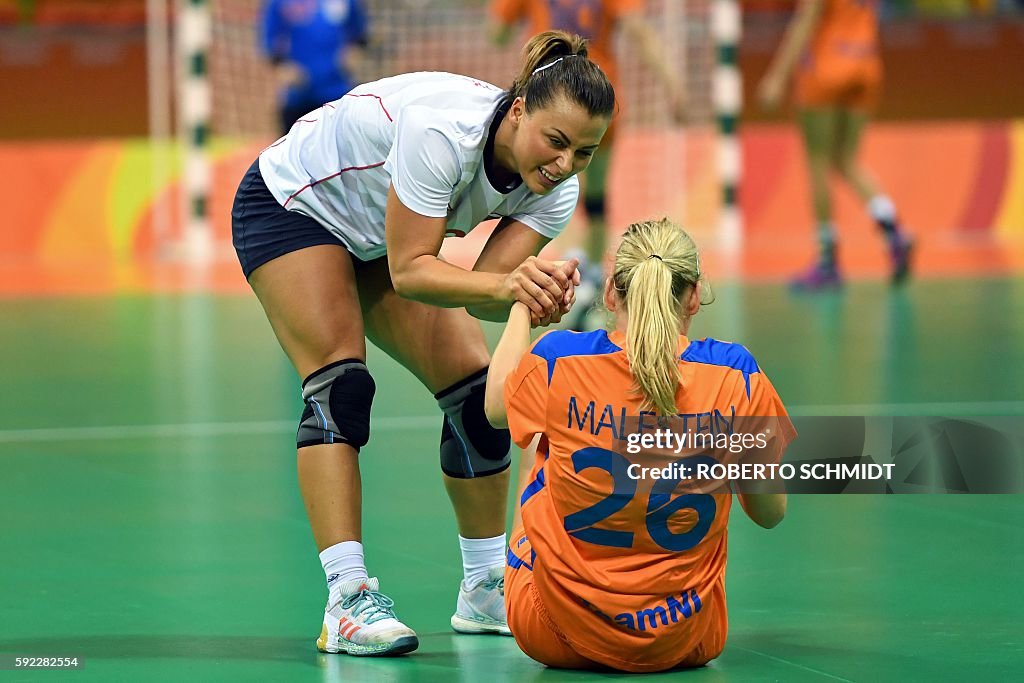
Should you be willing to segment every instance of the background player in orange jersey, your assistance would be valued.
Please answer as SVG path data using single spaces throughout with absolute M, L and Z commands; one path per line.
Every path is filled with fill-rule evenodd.
M 717 493 L 678 493 L 683 479 L 638 478 L 628 474 L 638 459 L 614 448 L 623 437 L 622 415 L 678 416 L 708 425 L 717 416 L 774 416 L 769 449 L 779 457 L 795 434 L 780 398 L 751 355 L 741 346 L 709 339 L 690 341 L 685 335 L 701 304 L 702 284 L 698 252 L 692 239 L 671 221 L 664 220 L 633 224 L 624 236 L 604 291 L 605 305 L 615 314 L 616 330 L 582 333 L 555 331 L 545 334 L 528 351 L 530 318 L 527 308 L 515 306 L 492 361 L 485 397 L 485 411 L 493 425 L 507 424 L 516 443 L 524 448 L 538 437 L 536 456 L 524 455 L 520 522 L 513 531 L 507 558 L 505 589 L 508 624 L 520 647 L 531 657 L 550 666 L 569 668 L 609 667 L 638 672 L 704 664 L 722 652 L 727 632 L 724 578 L 730 496 L 726 488 Z M 740 493 L 741 506 L 756 523 L 769 529 L 781 521 L 786 507 L 785 493 Z
M 908 275 L 911 241 L 901 230 L 894 204 L 857 160 L 858 147 L 869 113 L 877 103 L 882 79 L 882 64 L 879 56 L 877 0 L 799 0 L 797 11 L 769 68 L 759 86 L 759 98 L 765 109 L 774 110 L 782 99 L 791 77 L 796 72 L 796 103 L 809 165 L 813 205 L 820 246 L 820 259 L 808 271 L 793 280 L 794 288 L 812 290 L 838 286 L 841 282 L 837 265 L 836 240 L 828 182 L 828 171 L 833 169 L 858 195 L 886 237 L 889 245 L 892 281 L 900 284 Z
M 644 0 L 492 0 L 490 8 L 493 22 L 491 33 L 496 43 L 503 44 L 507 42 L 517 24 L 526 21 L 530 35 L 549 30 L 564 30 L 587 38 L 590 58 L 601 67 L 618 93 L 622 91 L 614 42 L 617 31 L 621 31 L 629 42 L 637 47 L 645 66 L 655 74 L 669 104 L 672 120 L 677 123 L 685 122 L 686 102 L 682 80 L 671 60 L 667 59 L 665 46 L 644 15 Z M 604 280 L 603 265 L 607 244 L 605 216 L 607 175 L 616 131 L 613 123 L 585 173 L 581 175 L 581 201 L 586 209 L 588 224 L 585 243 L 585 257 L 580 268 L 584 285 L 578 289 L 575 311 L 566 318 L 570 326 L 578 330 L 584 330 L 591 307 L 600 297 L 600 289 Z

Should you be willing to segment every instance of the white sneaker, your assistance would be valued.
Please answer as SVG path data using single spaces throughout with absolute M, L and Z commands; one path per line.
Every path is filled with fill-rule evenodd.
M 316 644 L 321 653 L 345 653 L 358 656 L 387 655 L 400 655 L 417 649 L 419 642 L 415 633 L 397 619 L 393 610 L 394 603 L 392 599 L 379 592 L 379 582 L 377 578 L 351 580 L 340 585 L 340 589 L 343 599 L 339 604 L 325 611 L 323 627 Z
M 512 635 L 507 625 L 504 596 L 504 565 L 489 568 L 488 579 L 476 586 L 471 590 L 467 590 L 464 582 L 460 584 L 456 613 L 451 618 L 451 626 L 456 632 L 470 634 L 495 633 L 503 635 Z

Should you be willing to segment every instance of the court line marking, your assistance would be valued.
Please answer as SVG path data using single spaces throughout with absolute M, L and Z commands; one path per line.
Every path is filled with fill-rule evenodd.
M 930 402 L 908 403 L 869 404 L 815 405 L 792 406 L 788 409 L 791 416 L 811 417 L 820 416 L 826 417 L 849 416 L 949 416 L 959 417 L 984 416 L 1024 415 L 1024 401 L 979 401 L 977 402 Z
M 90 426 L 0 430 L 0 443 L 54 442 L 76 440 L 112 440 L 154 438 L 236 436 L 275 434 L 287 433 L 296 429 L 297 422 L 284 420 L 263 421 Z M 955 416 L 968 417 L 973 416 L 1024 415 L 1024 401 L 999 401 L 992 402 L 873 404 L 848 404 L 791 406 L 790 415 L 800 417 L 829 416 Z M 436 427 L 442 419 L 439 415 L 372 418 L 372 429 L 384 431 L 408 431 Z
M 728 647 L 734 649 L 741 650 L 765 657 L 771 660 L 781 663 L 790 665 L 796 668 L 800 669 L 846 683 L 856 683 L 854 681 L 823 671 L 794 662 L 762 652 L 741 646 L 733 644 Z
M 42 442 L 76 440 L 113 440 L 147 438 L 231 436 L 278 434 L 296 431 L 297 421 L 276 420 L 276 421 L 221 422 L 104 426 L 39 428 L 15 430 L 0 430 L 0 443 Z M 373 418 L 372 428 L 387 431 L 402 431 L 440 426 L 441 419 L 440 415 L 428 416 L 390 417 Z

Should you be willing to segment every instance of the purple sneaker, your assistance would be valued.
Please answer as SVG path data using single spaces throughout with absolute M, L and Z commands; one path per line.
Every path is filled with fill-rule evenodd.
M 897 235 L 890 245 L 890 258 L 892 266 L 891 283 L 894 285 L 899 285 L 905 282 L 910 272 L 910 263 L 913 246 L 913 242 L 911 238 L 903 235 Z
M 835 267 L 821 264 L 816 264 L 790 281 L 790 286 L 793 291 L 802 292 L 812 292 L 839 288 L 843 283 Z

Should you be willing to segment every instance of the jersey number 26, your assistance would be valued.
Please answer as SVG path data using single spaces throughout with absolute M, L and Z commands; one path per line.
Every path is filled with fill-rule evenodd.
M 572 536 L 588 543 L 629 549 L 633 545 L 634 533 L 630 531 L 597 528 L 597 524 L 624 508 L 636 494 L 637 480 L 628 476 L 627 472 L 631 462 L 620 453 L 597 447 L 588 447 L 575 452 L 571 458 L 576 474 L 590 468 L 600 469 L 611 474 L 614 484 L 612 493 L 595 504 L 566 516 L 564 520 L 564 528 Z M 646 520 L 647 530 L 654 542 L 669 551 L 680 552 L 693 548 L 705 537 L 714 519 L 717 507 L 714 497 L 708 494 L 682 494 L 673 498 L 672 494 L 681 479 L 660 479 L 652 488 L 648 497 Z M 668 524 L 670 517 L 681 509 L 691 509 L 697 514 L 697 522 L 689 531 L 674 534 Z M 685 460 L 690 466 L 690 472 L 699 462 L 716 463 L 710 456 L 689 456 L 674 462 L 681 465 Z

